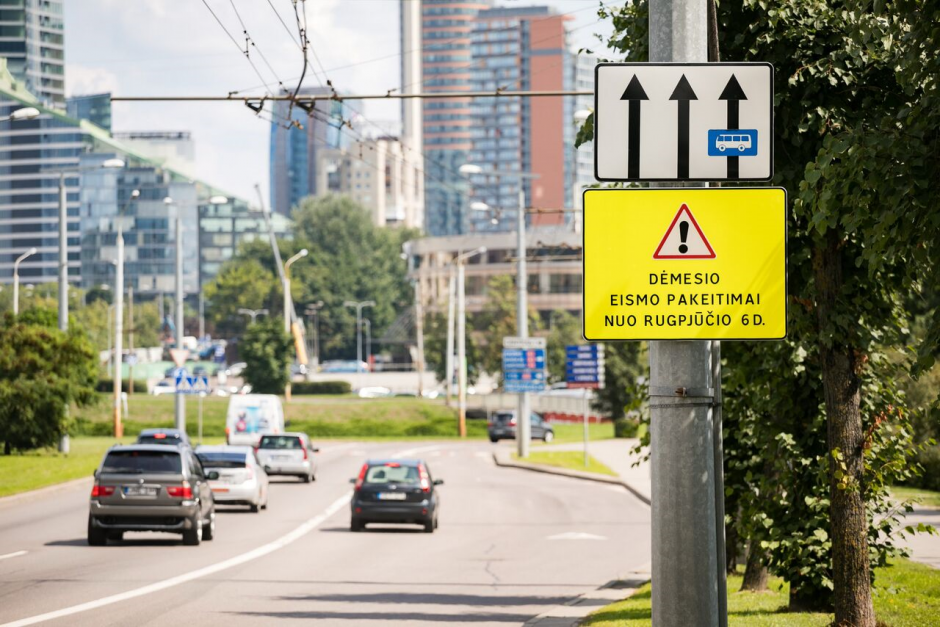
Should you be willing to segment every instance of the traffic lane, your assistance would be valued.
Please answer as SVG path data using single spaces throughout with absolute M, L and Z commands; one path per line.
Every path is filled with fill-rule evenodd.
M 134 607 L 123 604 L 85 615 L 81 624 L 118 625 L 157 615 L 147 624 L 162 625 L 184 621 L 198 625 L 292 624 L 314 619 L 324 625 L 520 624 L 550 608 L 627 573 L 650 560 L 649 510 L 623 489 L 554 476 L 494 467 L 489 445 L 473 443 L 443 443 L 438 451 L 424 451 L 434 477 L 444 479 L 440 527 L 434 534 L 424 534 L 419 527 L 370 526 L 363 533 L 350 533 L 348 504 L 316 530 L 290 547 L 214 577 L 193 582 L 190 589 L 168 589 Z
M 327 443 L 318 457 L 321 475 L 314 484 L 304 484 L 292 478 L 271 478 L 268 510 L 258 514 L 226 508 L 217 515 L 217 538 L 198 547 L 182 546 L 180 536 L 171 534 L 127 533 L 127 541 L 102 547 L 87 547 L 86 536 L 89 496 L 86 488 L 58 492 L 39 498 L 4 506 L 2 513 L 5 527 L 3 538 L 5 547 L 28 551 L 27 555 L 0 562 L 0 623 L 16 618 L 34 615 L 132 589 L 219 562 L 281 537 L 320 512 L 347 490 L 348 486 L 337 487 L 334 467 L 340 465 L 344 477 L 352 464 L 344 454 L 351 449 L 377 448 L 373 445 Z M 391 450 L 385 445 L 379 445 L 378 451 Z

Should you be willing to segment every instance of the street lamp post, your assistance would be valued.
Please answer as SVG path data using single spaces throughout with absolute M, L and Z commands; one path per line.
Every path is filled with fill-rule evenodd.
M 526 212 L 525 195 L 522 180 L 539 178 L 540 174 L 523 172 L 501 172 L 486 170 L 475 164 L 465 164 L 459 167 L 460 174 L 491 176 L 495 178 L 514 178 L 520 180 L 520 184 L 517 221 L 517 333 L 520 338 L 528 338 L 527 283 L 525 225 L 525 216 Z M 521 392 L 519 396 L 517 419 L 517 453 L 520 458 L 527 458 L 529 453 L 531 432 L 530 415 L 530 400 L 527 392 Z
M 366 332 L 366 359 L 367 369 L 371 372 L 372 365 L 371 358 L 371 321 L 365 317 L 362 322 L 364 323 Z
M 285 333 L 291 334 L 292 304 L 290 289 L 290 277 L 289 270 L 291 265 L 298 260 L 308 255 L 308 250 L 304 248 L 286 261 L 284 265 L 284 279 L 283 283 L 284 297 L 284 323 Z
M 267 309 L 254 309 L 240 308 L 236 311 L 240 314 L 246 315 L 250 317 L 251 323 L 254 324 L 258 315 L 266 315 L 269 313 Z
M 362 359 L 362 309 L 366 307 L 374 307 L 376 303 L 370 300 L 371 301 L 345 301 L 343 306 L 350 307 L 354 307 L 356 310 L 357 350 L 357 373 L 362 371 L 361 367 Z
M 324 305 L 324 301 L 318 301 L 315 303 L 307 305 L 305 310 L 305 314 L 313 317 L 314 347 L 314 370 L 318 369 L 320 362 L 319 339 L 319 319 L 318 312 Z
M 13 312 L 14 316 L 18 315 L 19 307 L 18 301 L 19 295 L 19 276 L 18 272 L 19 264 L 25 259 L 37 253 L 37 248 L 31 247 L 14 261 L 13 272 L 14 283 L 13 290 Z
M 466 418 L 467 400 L 466 396 L 467 380 L 466 335 L 465 279 L 465 263 L 469 258 L 486 252 L 486 247 L 480 247 L 471 251 L 458 255 L 454 261 L 457 267 L 457 305 L 458 313 L 457 317 L 458 369 L 458 434 L 461 438 L 466 437 Z
M 113 415 L 113 430 L 115 439 L 123 436 L 123 427 L 121 417 L 121 404 L 123 336 L 123 306 L 124 284 L 124 255 L 123 218 L 131 202 L 139 197 L 141 191 L 134 189 L 118 215 L 116 221 L 117 230 L 116 243 L 117 247 L 116 260 L 116 270 L 114 294 L 115 316 L 115 334 L 114 338 L 115 352 Z M 62 296 L 61 287 L 63 283 L 60 274 L 60 324 L 61 322 L 62 303 L 66 302 L 65 317 L 67 321 L 67 291 L 64 302 Z M 133 387 L 133 381 L 129 384 Z
M 175 334 L 175 348 L 182 349 L 185 332 L 184 327 L 184 296 L 183 273 L 183 224 L 181 207 L 177 206 L 174 224 L 176 240 L 175 261 Z M 185 395 L 179 393 L 175 395 L 175 405 L 174 420 L 176 428 L 185 431 Z M 174 201 L 171 197 L 165 197 L 163 201 L 168 210 Z
M 445 405 L 451 407 L 452 398 L 454 370 L 454 344 L 456 285 L 456 279 L 454 273 L 450 272 L 448 278 L 448 308 L 446 350 L 447 352 L 445 360 L 446 380 L 446 392 Z

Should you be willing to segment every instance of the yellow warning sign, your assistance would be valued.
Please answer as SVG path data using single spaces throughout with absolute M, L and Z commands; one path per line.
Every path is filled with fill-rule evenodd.
M 783 339 L 786 334 L 786 191 L 781 188 L 673 188 L 665 189 L 591 189 L 584 191 L 583 334 L 588 341 L 686 339 Z

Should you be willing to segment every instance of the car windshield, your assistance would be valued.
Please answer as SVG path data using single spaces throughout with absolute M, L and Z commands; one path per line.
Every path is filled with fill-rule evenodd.
M 301 449 L 302 447 L 301 441 L 298 437 L 284 436 L 264 436 L 261 440 L 259 446 L 262 449 Z
M 129 451 L 112 451 L 108 453 L 102 466 L 101 472 L 117 474 L 181 474 L 181 459 L 179 454 L 175 451 L 128 450 Z
M 418 484 L 420 478 L 418 468 L 414 466 L 394 465 L 379 465 L 369 467 L 365 478 L 364 483 L 369 484 L 386 484 L 390 483 L 403 484 Z
M 174 445 L 178 444 L 181 440 L 178 436 L 170 434 L 153 434 L 151 435 L 142 435 L 138 437 L 138 443 L 143 444 L 167 444 Z
M 246 454 L 242 453 L 200 452 L 196 454 L 205 468 L 245 468 L 247 464 Z

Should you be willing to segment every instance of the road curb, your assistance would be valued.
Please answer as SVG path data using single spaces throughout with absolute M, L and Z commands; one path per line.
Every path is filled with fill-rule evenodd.
M 493 454 L 495 465 L 502 467 L 515 468 L 578 479 L 591 481 L 624 487 L 628 491 L 647 506 L 651 505 L 650 498 L 628 482 L 620 478 L 573 470 L 542 465 L 511 459 L 508 453 L 500 451 Z
M 648 573 L 635 572 L 629 579 L 619 579 L 611 581 L 597 589 L 583 594 L 561 605 L 555 606 L 543 613 L 525 622 L 523 627 L 576 627 L 581 624 L 582 620 L 592 613 L 610 604 L 624 600 L 632 596 L 639 588 L 650 580 Z
M 51 485 L 36 489 L 7 496 L 0 497 L 0 507 L 8 504 L 40 497 L 52 493 L 69 489 L 85 484 L 92 485 L 94 478 L 89 476 Z

